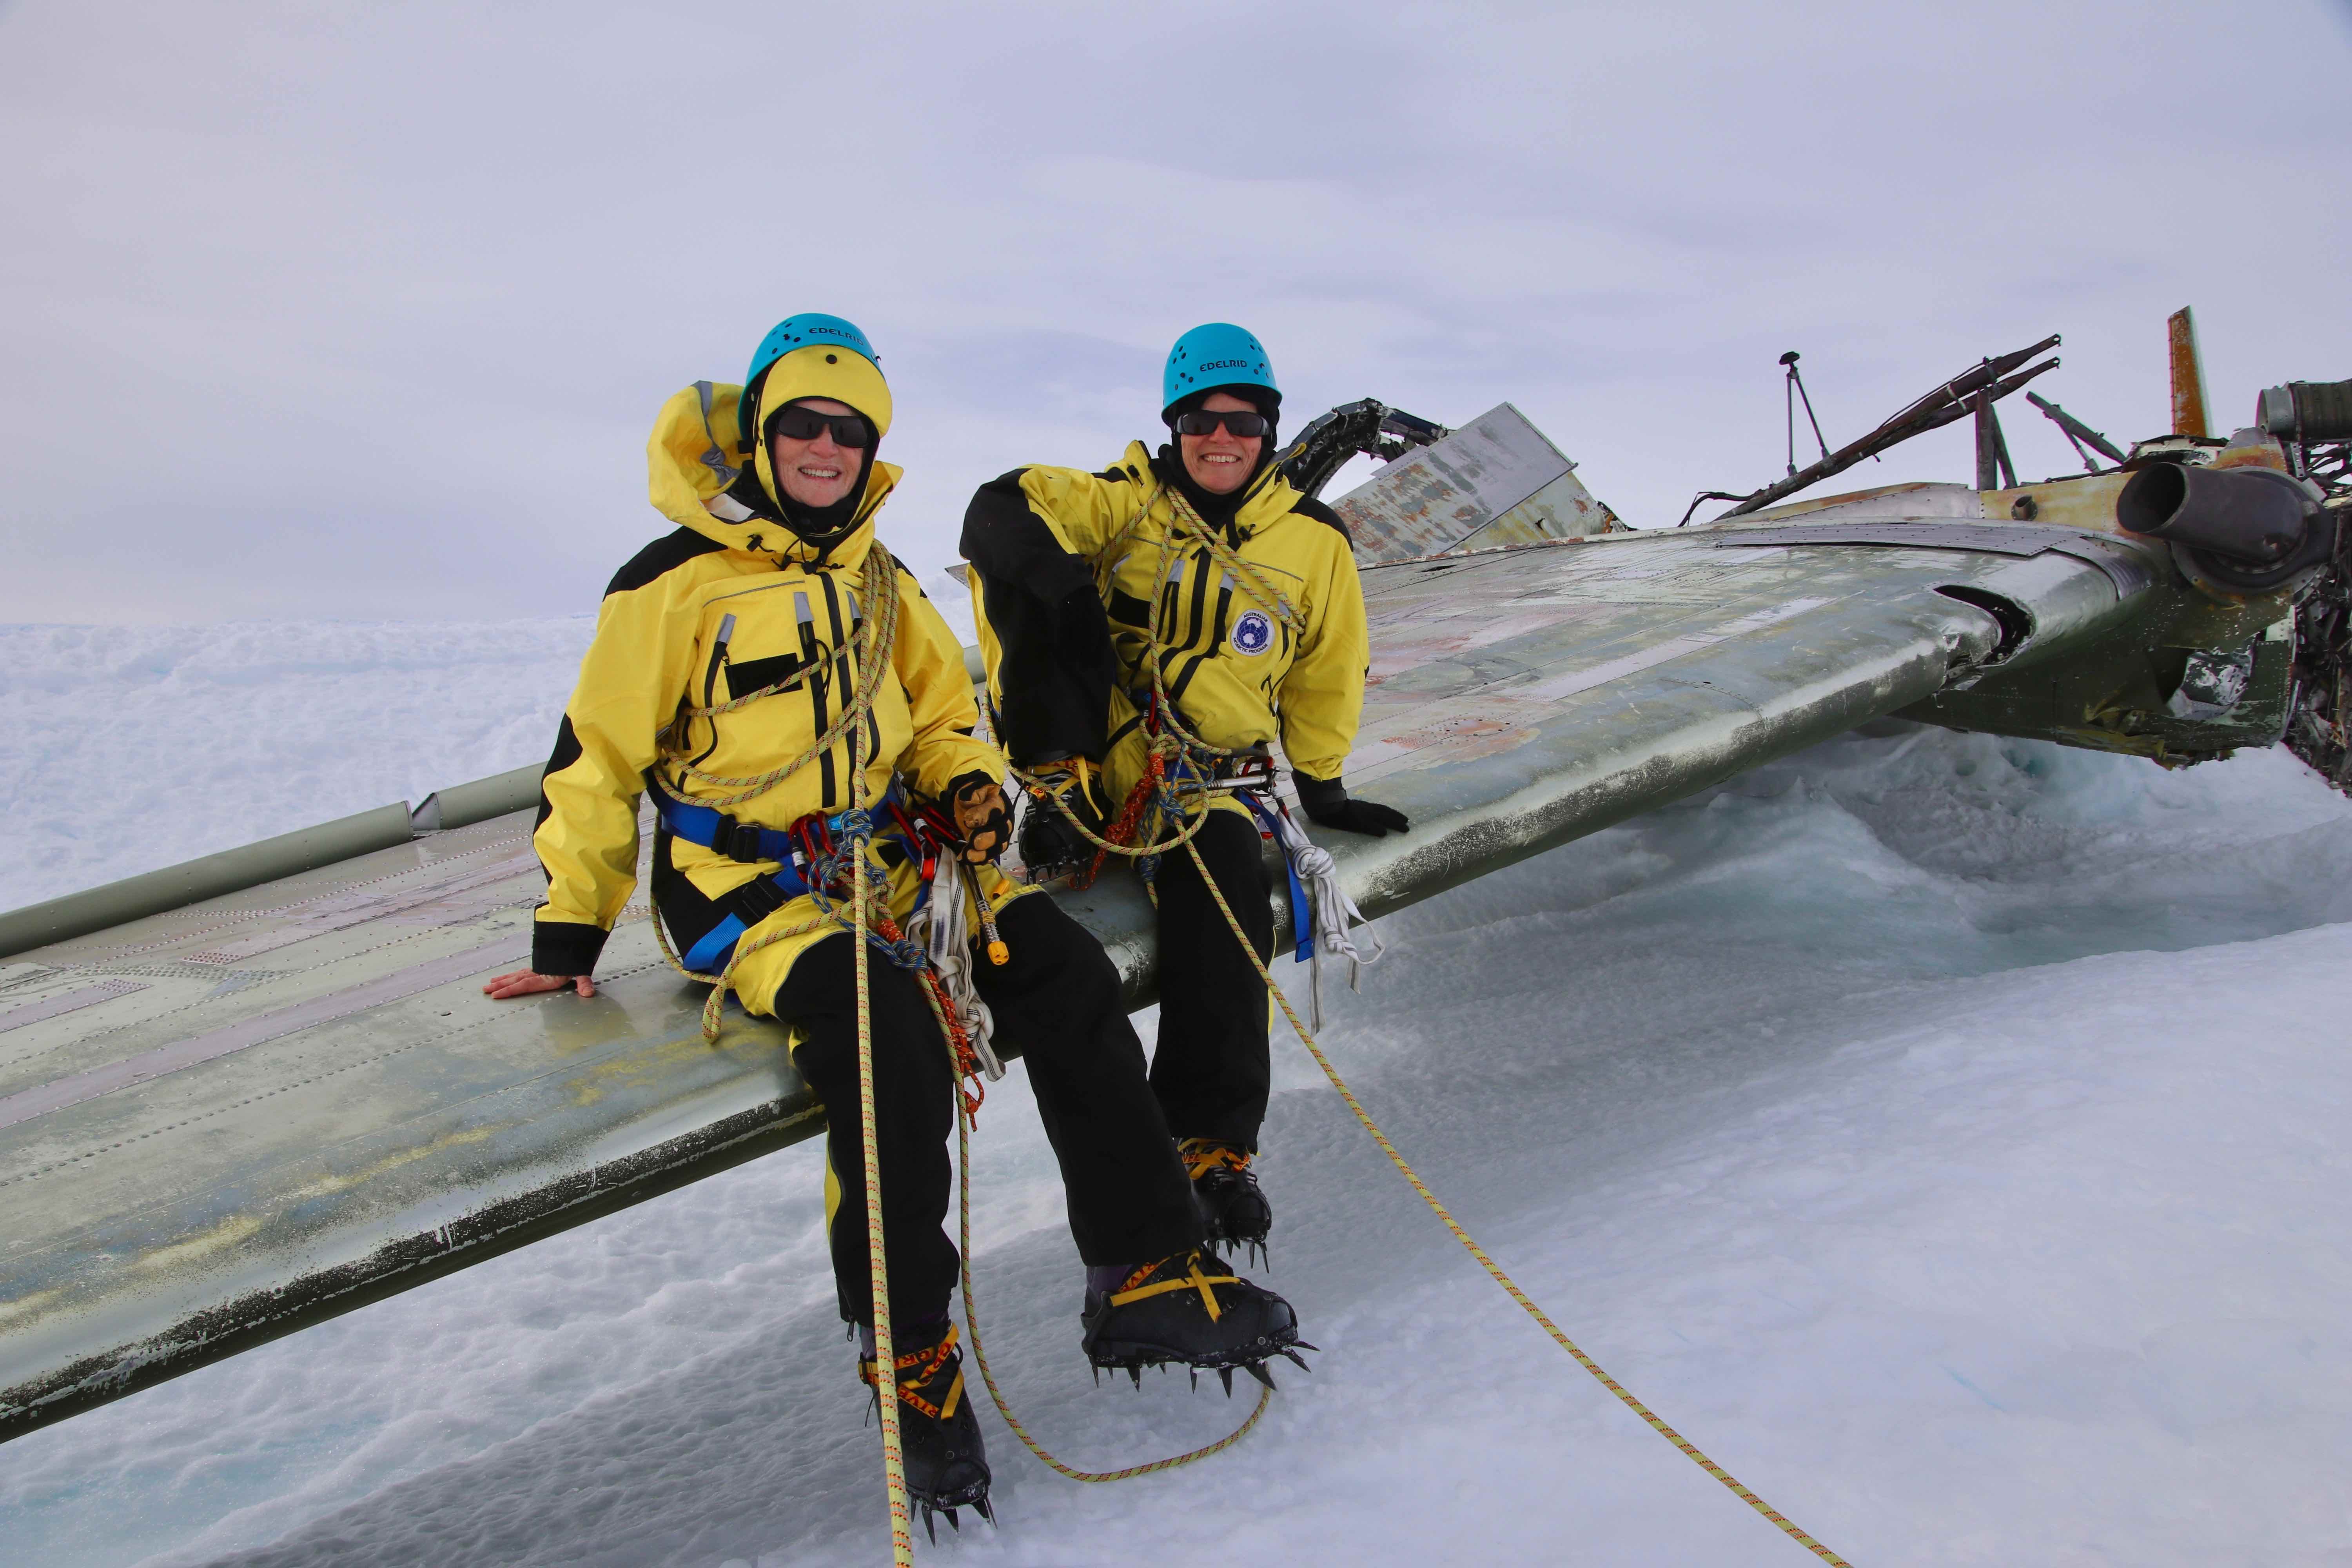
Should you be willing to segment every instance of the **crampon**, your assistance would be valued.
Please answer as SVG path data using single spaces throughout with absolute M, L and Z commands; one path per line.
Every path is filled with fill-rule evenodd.
M 1296 1313 L 1284 1299 L 1234 1275 L 1218 1256 L 1198 1247 L 1135 1268 L 1116 1291 L 1088 1290 L 1083 1318 L 1085 1348 L 1096 1371 L 1126 1371 L 1139 1386 L 1144 1367 L 1181 1364 L 1191 1372 L 1195 1387 L 1201 1371 L 1214 1371 L 1230 1396 L 1234 1372 L 1240 1369 L 1270 1389 L 1276 1386 L 1265 1363 L 1280 1354 L 1304 1370 L 1312 1370 L 1297 1352 L 1318 1348 L 1298 1338 Z
M 1232 1144 L 1206 1139 L 1189 1138 L 1180 1141 L 1179 1152 L 1188 1174 L 1208 1241 L 1246 1247 L 1248 1256 L 1263 1268 L 1267 1260 L 1266 1243 L 1272 1222 L 1271 1207 L 1250 1168 L 1252 1154 Z
M 1099 773 L 1087 758 L 1072 757 L 1040 765 L 1034 775 L 1042 789 L 1031 788 L 1019 835 L 1021 858 L 1033 879 L 1085 873 L 1101 858 L 1098 853 L 1070 823 L 1070 816 L 1098 836 L 1105 832 L 1105 813 L 1100 794 Z
M 970 1507 L 993 1525 L 995 1521 L 988 1495 L 992 1479 L 978 1424 L 965 1394 L 956 1326 L 950 1322 L 924 1336 L 930 1342 L 895 1357 L 905 1476 L 909 1500 L 919 1508 L 928 1537 L 936 1544 L 935 1514 L 943 1514 L 952 1530 L 960 1532 L 959 1508 Z M 858 1375 L 879 1397 L 877 1361 L 861 1359 Z

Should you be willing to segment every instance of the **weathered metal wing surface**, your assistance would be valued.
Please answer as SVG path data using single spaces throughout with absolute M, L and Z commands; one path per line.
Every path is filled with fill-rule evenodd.
M 1412 450 L 1331 504 L 1349 525 L 1360 563 L 1396 562 L 1454 551 L 1482 549 L 1599 534 L 1622 526 L 1612 512 L 1593 498 L 1573 473 L 1574 465 L 1513 405 L 1506 402 L 1433 445 Z
M 599 996 L 492 1005 L 478 980 L 521 961 L 541 883 L 521 813 L 457 829 L 19 955 L 0 970 L 0 1436 L 7 1436 L 810 1135 L 822 1122 L 775 1030 L 734 1015 L 718 1045 L 698 1036 L 699 992 L 662 966 L 642 906 L 629 910 L 610 945 Z M 1378 841 L 1318 832 L 1367 911 L 1391 910 L 1976 678 L 2117 630 L 2150 599 L 2095 547 L 2069 552 L 2054 529 L 2010 553 L 1875 543 L 1739 543 L 1735 529 L 1554 542 L 1367 570 L 1374 666 L 1350 785 L 1411 813 L 1412 833 Z M 1130 877 L 1058 897 L 1105 940 L 1140 1000 L 1152 985 L 1149 913 Z

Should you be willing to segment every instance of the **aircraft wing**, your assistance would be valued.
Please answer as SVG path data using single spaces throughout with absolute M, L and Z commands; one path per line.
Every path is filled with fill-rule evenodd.
M 0 1440 L 815 1134 L 824 1122 L 776 1028 L 731 1010 L 715 1045 L 699 1037 L 700 989 L 666 968 L 641 901 L 625 911 L 605 952 L 598 995 L 491 1004 L 480 979 L 524 963 L 542 880 L 528 843 L 538 770 L 528 769 L 0 917 Z M 1627 531 L 1577 483 L 1567 461 L 1507 405 L 1393 463 L 1336 508 L 1356 522 L 1371 633 L 1370 681 L 1348 785 L 1410 814 L 1410 833 L 1376 840 L 1316 829 L 1355 901 L 1375 917 L 1886 714 L 2188 762 L 2278 739 L 2289 710 L 2296 577 L 2284 566 L 2242 593 L 2204 546 L 2119 532 L 2120 473 L 1997 491 L 1901 486 L 1683 531 Z M 1139 1006 L 1154 992 L 1150 912 L 1132 876 L 1054 895 L 1105 942 Z
M 717 1045 L 698 1037 L 700 991 L 665 968 L 640 902 L 614 933 L 597 995 L 494 1005 L 478 994 L 481 977 L 523 963 L 541 881 L 521 810 L 14 954 L 0 971 L 0 1435 L 9 1436 L 814 1134 L 823 1114 L 790 1065 L 781 1031 L 732 1012 Z M 1797 528 L 1611 534 L 1369 568 L 1372 679 L 1349 784 L 1411 814 L 1412 833 L 1378 841 L 1317 830 L 1361 907 L 1376 916 L 2014 663 L 2099 639 L 2142 612 L 2160 563 L 2148 550 L 2082 530 L 1982 524 L 1925 547 L 1849 539 L 1786 543 Z M 1091 891 L 1055 895 L 1105 941 L 1140 1005 L 1153 986 L 1149 913 L 1130 878 L 1111 876 Z

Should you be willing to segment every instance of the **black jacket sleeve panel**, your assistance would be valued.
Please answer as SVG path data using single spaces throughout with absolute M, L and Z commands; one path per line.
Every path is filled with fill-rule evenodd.
M 981 487 L 968 508 L 959 548 L 987 578 L 1021 588 L 1045 605 L 1055 604 L 1082 588 L 1092 590 L 1095 579 L 1091 563 L 1067 550 L 1045 521 L 1031 507 L 1021 485 L 1024 468 L 1012 471 Z
M 1109 697 L 1117 675 L 1108 621 L 1089 562 L 1069 551 L 1030 507 L 1018 468 L 980 488 L 968 510 L 961 546 L 980 581 L 982 607 L 1002 651 L 998 667 L 1000 740 L 1014 762 L 1025 767 L 1070 754 L 1100 760 L 1106 751 Z
M 982 591 L 982 607 L 1001 649 L 997 671 L 999 739 L 1015 763 L 1027 768 L 1058 757 L 1079 755 L 1100 761 L 1107 750 L 1108 707 L 1116 669 L 1106 615 L 1090 582 L 1053 605 L 974 567 Z
M 537 922 L 532 929 L 531 969 L 538 974 L 566 977 L 592 974 L 608 934 L 596 926 L 568 922 Z
M 606 597 L 648 586 L 667 573 L 700 556 L 722 551 L 726 546 L 681 525 L 670 534 L 648 544 L 619 570 L 605 589 Z

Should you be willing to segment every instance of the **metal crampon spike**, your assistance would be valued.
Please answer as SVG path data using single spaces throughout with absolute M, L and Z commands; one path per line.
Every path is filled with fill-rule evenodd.
M 1265 1369 L 1264 1361 L 1255 1361 L 1244 1363 L 1243 1369 L 1269 1390 L 1276 1390 L 1277 1386 L 1271 1375 Z
M 1197 1392 L 1198 1383 L 1198 1368 L 1188 1368 L 1190 1378 L 1191 1387 L 1193 1392 Z
M 1285 1347 L 1280 1352 L 1301 1369 L 1311 1373 L 1312 1367 L 1291 1347 Z
M 921 1516 L 926 1532 L 931 1545 L 936 1547 L 937 1543 L 934 1519 L 934 1511 L 931 1506 L 927 1502 L 921 1505 Z
M 1294 1349 L 1316 1352 L 1319 1352 L 1319 1348 L 1307 1342 L 1297 1340 L 1293 1340 L 1290 1348 Z
M 1141 1364 L 1138 1363 L 1131 1363 L 1127 1367 L 1135 1388 L 1139 1392 Z
M 994 1529 L 997 1524 L 991 1501 L 985 1494 L 973 1500 L 972 1505 L 977 1512 Z
M 958 1512 L 954 1508 L 948 1508 L 941 1510 L 945 1518 L 950 1524 L 953 1531 L 960 1535 L 961 1529 Z
M 1226 1394 L 1230 1399 L 1232 1393 L 1232 1367 L 1223 1366 L 1216 1369 Z

